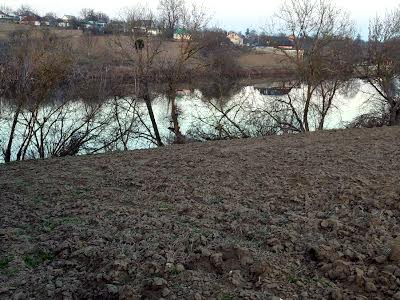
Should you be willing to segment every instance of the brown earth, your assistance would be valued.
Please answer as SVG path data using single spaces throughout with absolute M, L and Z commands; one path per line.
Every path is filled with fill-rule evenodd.
M 400 127 L 358 130 L 330 131 L 308 134 L 174 146 L 153 150 L 15 163 L 0 166 L 0 299 L 225 299 L 400 299 Z

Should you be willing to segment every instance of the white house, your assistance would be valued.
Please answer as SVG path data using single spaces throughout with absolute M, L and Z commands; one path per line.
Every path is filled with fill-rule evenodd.
M 11 17 L 7 14 L 1 11 L 0 12 L 0 19 L 7 19 Z
M 161 32 L 160 31 L 158 28 L 152 27 L 154 28 L 151 28 L 147 29 L 147 33 L 150 35 L 156 36 L 160 35 Z
M 64 15 L 61 19 L 65 22 L 69 22 L 75 19 L 75 17 L 71 15 Z
M 3 21 L 17 21 L 20 19 L 18 18 L 14 15 L 5 13 L 1 11 L 0 12 L 0 20 Z
M 243 46 L 244 42 L 244 41 L 243 37 L 235 32 L 229 32 L 227 36 L 228 39 L 234 44 L 239 46 Z
M 135 32 L 140 34 L 157 36 L 158 35 L 160 34 L 160 31 L 156 26 L 153 20 L 136 20 L 132 25 L 132 32 Z
M 61 27 L 62 27 L 66 28 L 71 27 L 73 26 L 73 22 L 75 19 L 75 17 L 71 15 L 65 15 L 60 19 L 63 21 L 59 22 L 58 26 Z

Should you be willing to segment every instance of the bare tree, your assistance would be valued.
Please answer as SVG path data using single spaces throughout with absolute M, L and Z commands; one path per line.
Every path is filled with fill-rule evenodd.
M 160 79 L 164 84 L 166 88 L 162 91 L 166 94 L 171 112 L 171 121 L 172 125 L 170 129 L 175 135 L 174 143 L 185 143 L 185 138 L 181 131 L 179 121 L 180 110 L 177 103 L 177 91 L 182 84 L 190 82 L 198 74 L 203 72 L 206 64 L 201 55 L 201 50 L 206 48 L 210 40 L 205 38 L 204 32 L 209 21 L 209 17 L 205 8 L 197 5 L 187 6 L 183 3 L 182 25 L 184 31 L 182 32 L 178 41 L 174 43 L 176 54 L 171 56 L 166 53 L 161 53 L 159 68 Z
M 27 5 L 21 5 L 15 12 L 16 15 L 23 16 L 30 16 L 37 15 L 37 13 L 31 6 Z
M 133 93 L 137 98 L 143 100 L 146 105 L 152 128 L 148 133 L 154 137 L 154 142 L 159 146 L 163 146 L 163 142 L 159 131 L 156 119 L 154 114 L 152 102 L 153 98 L 150 88 L 151 82 L 154 81 L 157 59 L 162 50 L 162 41 L 161 37 L 150 33 L 151 27 L 155 25 L 156 20 L 153 12 L 143 6 L 138 6 L 134 8 L 125 10 L 124 15 L 128 34 L 121 35 L 114 40 L 118 48 L 124 64 L 132 68 L 134 81 L 135 81 Z
M 0 4 L 0 11 L 1 11 L 7 14 L 11 14 L 13 12 L 12 8 L 4 4 Z
M 110 19 L 108 15 L 102 12 L 96 12 L 94 9 L 90 8 L 85 8 L 80 11 L 80 18 L 85 21 L 99 21 L 108 22 Z
M 160 21 L 165 32 L 166 38 L 172 38 L 175 31 L 181 24 L 185 9 L 185 4 L 186 6 L 185 0 L 160 0 L 158 9 L 159 11 Z
M 371 21 L 369 31 L 368 50 L 367 59 L 368 63 L 364 68 L 364 73 L 369 83 L 377 93 L 378 97 L 372 98 L 373 104 L 382 106 L 387 112 L 388 116 L 387 121 L 387 125 L 400 125 L 400 48 L 400 8 L 390 12 L 383 17 L 377 17 Z
M 286 0 L 276 17 L 280 32 L 285 33 L 291 41 L 293 46 L 292 50 L 281 49 L 286 58 L 287 67 L 292 69 L 297 78 L 302 84 L 301 93 L 290 93 L 286 100 L 278 98 L 279 108 L 275 107 L 275 113 L 285 111 L 286 117 L 274 117 L 279 125 L 288 126 L 295 131 L 302 132 L 309 131 L 314 128 L 323 129 L 327 115 L 334 106 L 334 101 L 336 94 L 342 85 L 351 77 L 352 69 L 344 54 L 349 49 L 353 34 L 353 25 L 349 18 L 347 13 L 339 9 L 329 0 Z M 319 115 L 314 127 L 311 123 L 311 116 Z
M 49 12 L 45 14 L 45 18 L 46 17 L 54 19 L 57 19 L 58 17 L 56 13 L 52 12 Z
M 32 29 L 16 33 L 11 39 L 11 49 L 7 62 L 3 67 L 3 78 L 0 89 L 4 91 L 3 98 L 9 101 L 14 109 L 11 125 L 6 146 L 3 150 L 5 162 L 9 162 L 11 159 L 15 136 L 18 124 L 21 116 L 25 119 L 27 127 L 19 144 L 16 150 L 17 160 L 23 159 L 26 156 L 29 145 L 34 135 L 34 126 L 38 117 L 39 108 L 51 98 L 58 88 L 68 76 L 72 61 L 72 56 L 68 46 L 65 42 L 61 41 L 55 36 L 46 31 Z
M 92 21 L 96 21 L 96 13 L 94 9 L 88 8 L 83 8 L 80 12 L 80 18 L 83 20 L 87 21 L 91 20 Z

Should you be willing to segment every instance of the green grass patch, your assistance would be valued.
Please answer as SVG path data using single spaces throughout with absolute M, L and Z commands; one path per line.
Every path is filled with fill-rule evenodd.
M 38 204 L 38 205 L 43 203 L 45 201 L 43 197 L 41 196 L 37 196 L 33 198 L 33 202 L 36 204 Z
M 42 229 L 47 232 L 50 232 L 54 230 L 57 226 L 53 221 L 48 219 L 44 219 L 43 221 L 42 219 Z
M 11 277 L 16 276 L 18 273 L 17 269 L 15 267 L 11 267 L 10 264 L 10 263 L 12 260 L 12 258 L 8 256 L 4 257 L 0 257 L 0 274 L 2 274 Z
M 158 207 L 159 211 L 168 211 L 172 209 L 171 205 L 170 204 L 165 202 L 161 202 Z
M 53 255 L 48 252 L 40 250 L 39 251 L 26 255 L 23 258 L 23 260 L 27 266 L 33 269 L 37 268 L 39 266 L 45 262 L 47 261 L 51 261 L 54 257 Z
M 219 205 L 223 204 L 224 200 L 224 198 L 219 196 L 211 195 L 210 196 L 206 196 L 205 199 L 208 204 L 215 205 Z
M 296 283 L 298 280 L 299 279 L 295 276 L 291 275 L 288 277 L 288 282 L 291 283 Z
M 60 220 L 60 223 L 66 225 L 80 225 L 85 223 L 84 220 L 83 220 L 79 218 L 69 217 L 65 217 Z
M 2 271 L 8 268 L 9 267 L 9 263 L 13 260 L 9 257 L 1 257 L 0 260 L 0 271 Z
M 87 187 L 78 187 L 75 191 L 75 195 L 80 196 L 84 195 L 90 192 L 91 192 L 91 188 Z
M 219 299 L 220 300 L 232 300 L 235 298 L 233 296 L 225 294 L 225 295 L 220 296 Z

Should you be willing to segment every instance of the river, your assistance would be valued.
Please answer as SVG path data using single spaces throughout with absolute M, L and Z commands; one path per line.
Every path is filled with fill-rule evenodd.
M 155 146 L 149 132 L 151 126 L 144 103 L 139 102 L 129 99 L 110 100 L 98 105 L 87 105 L 78 101 L 60 106 L 56 104 L 47 106 L 40 109 L 32 138 L 25 150 L 25 159 L 38 158 L 40 148 L 46 158 L 56 154 L 61 155 L 66 148 L 71 146 L 74 140 L 70 137 L 90 131 L 92 136 L 79 150 L 78 154 L 85 154 L 118 150 L 127 150 L 149 148 Z M 180 111 L 179 120 L 182 133 L 195 139 L 204 140 L 209 134 L 212 139 L 229 136 L 240 136 L 243 130 L 250 136 L 264 135 L 271 133 L 262 111 L 277 99 L 286 99 L 287 95 L 277 95 L 273 81 L 267 81 L 244 87 L 237 93 L 219 105 L 216 101 L 206 101 L 199 91 L 184 91 L 180 92 L 177 102 Z M 368 112 L 369 108 L 365 103 L 370 97 L 376 97 L 374 90 L 366 83 L 361 80 L 354 80 L 348 87 L 336 95 L 334 102 L 334 107 L 326 120 L 325 129 L 342 128 L 360 114 Z M 160 133 L 165 143 L 172 141 L 173 135 L 171 129 L 169 103 L 165 97 L 157 97 L 153 102 L 153 106 Z M 3 103 L 0 112 L 0 148 L 5 149 L 8 141 L 12 120 L 13 112 L 12 108 Z M 15 160 L 23 142 L 29 132 L 27 125 L 31 114 L 25 112 L 20 116 L 12 149 L 12 160 Z M 299 85 L 290 91 L 291 96 L 299 96 L 303 91 L 303 86 Z M 88 116 L 94 118 L 87 123 Z

